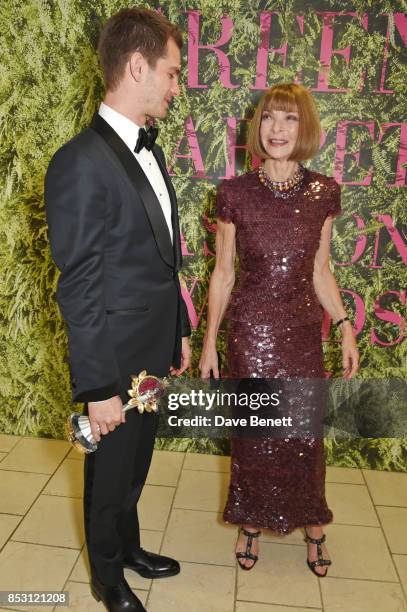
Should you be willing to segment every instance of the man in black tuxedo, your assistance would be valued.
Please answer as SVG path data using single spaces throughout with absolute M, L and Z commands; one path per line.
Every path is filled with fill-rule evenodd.
M 191 362 L 188 340 L 190 329 L 186 308 L 181 296 L 178 274 L 181 264 L 180 234 L 175 193 L 166 169 L 163 152 L 155 143 L 156 128 L 144 129 L 147 117 L 164 119 L 172 98 L 178 94 L 182 39 L 180 30 L 159 13 L 144 9 L 123 9 L 107 21 L 101 33 L 98 49 L 106 83 L 106 96 L 90 126 L 57 151 L 48 168 L 45 185 L 46 207 L 53 258 L 60 271 L 57 298 L 67 326 L 73 395 L 74 401 L 85 403 L 94 438 L 100 441 L 98 451 L 85 457 L 84 517 L 93 595 L 112 612 L 145 610 L 124 579 L 123 568 L 127 566 L 147 578 L 169 577 L 180 572 L 178 561 L 145 551 L 140 546 L 137 504 L 150 466 L 158 420 L 157 414 L 133 410 L 126 413 L 126 421 L 121 409 L 130 387 L 130 376 L 143 370 L 160 377 L 169 374 L 180 375 Z

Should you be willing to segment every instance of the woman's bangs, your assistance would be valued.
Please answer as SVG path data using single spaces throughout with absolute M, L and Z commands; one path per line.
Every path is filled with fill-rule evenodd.
M 266 101 L 265 105 L 264 110 L 271 111 L 298 112 L 298 108 L 294 94 L 290 91 L 285 90 L 277 88 L 271 92 Z

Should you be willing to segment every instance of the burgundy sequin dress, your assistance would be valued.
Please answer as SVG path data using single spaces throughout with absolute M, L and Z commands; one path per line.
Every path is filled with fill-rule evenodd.
M 256 170 L 219 184 L 217 202 L 217 215 L 222 221 L 235 223 L 236 229 L 236 246 L 239 259 L 240 277 L 228 309 L 227 374 L 229 378 L 324 378 L 324 372 L 321 336 L 322 310 L 313 287 L 313 267 L 323 224 L 328 215 L 334 216 L 340 213 L 340 188 L 333 179 L 306 169 L 301 187 L 287 199 L 278 198 L 261 182 Z M 231 478 L 224 519 L 229 522 L 267 528 L 286 535 L 301 526 L 329 523 L 334 518 L 325 500 L 325 460 L 323 438 L 262 438 L 231 439 Z

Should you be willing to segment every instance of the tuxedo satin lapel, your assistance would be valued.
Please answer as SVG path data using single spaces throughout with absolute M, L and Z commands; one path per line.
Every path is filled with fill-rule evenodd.
M 173 267 L 175 263 L 174 253 L 170 235 L 166 221 L 160 204 L 151 185 L 133 154 L 122 140 L 113 129 L 100 115 L 96 114 L 93 119 L 91 126 L 105 141 L 114 152 L 120 161 L 130 180 L 141 199 L 150 222 L 155 239 L 162 258 L 168 264 Z M 172 207 L 172 192 L 170 191 Z
M 181 269 L 182 263 L 181 242 L 176 194 L 166 167 L 162 157 L 157 152 L 156 147 L 153 147 L 152 151 L 157 162 L 158 163 L 165 181 L 170 198 L 172 211 L 172 216 L 173 238 L 174 249 L 175 267 L 177 271 Z

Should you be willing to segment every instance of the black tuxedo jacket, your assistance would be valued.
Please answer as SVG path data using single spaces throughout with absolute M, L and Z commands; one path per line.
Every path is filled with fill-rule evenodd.
M 56 297 L 67 326 L 73 396 L 74 401 L 98 401 L 120 394 L 125 400 L 131 374 L 148 367 L 148 374 L 165 375 L 171 365 L 179 366 L 181 353 L 181 337 L 191 334 L 186 307 L 181 295 L 178 274 L 182 261 L 176 196 L 166 169 L 163 151 L 155 144 L 153 151 L 164 177 L 169 192 L 172 208 L 173 243 L 159 202 L 149 182 L 133 154 L 112 128 L 98 114 L 90 126 L 57 151 L 50 163 L 45 180 L 45 201 L 52 255 L 60 273 Z

